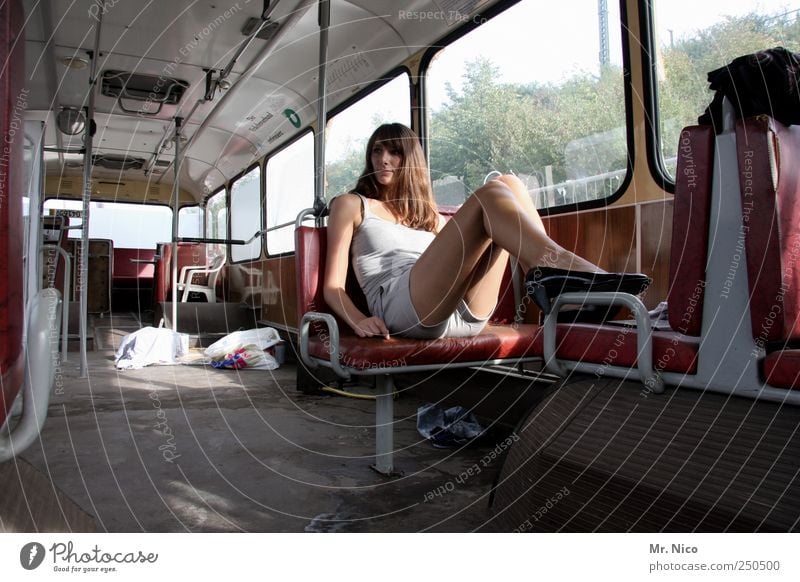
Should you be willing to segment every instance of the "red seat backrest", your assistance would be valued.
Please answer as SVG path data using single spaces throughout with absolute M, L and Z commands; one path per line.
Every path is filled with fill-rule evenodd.
M 327 243 L 327 227 L 300 226 L 296 231 L 296 264 L 298 319 L 298 327 L 303 314 L 312 311 L 328 313 L 334 313 L 326 304 L 323 293 L 323 281 L 325 266 Z M 348 294 L 359 309 L 366 313 L 369 312 L 366 300 L 351 268 L 348 273 L 346 287 Z M 346 333 L 351 329 L 340 320 L 340 331 Z
M 750 307 L 753 336 L 759 344 L 800 338 L 800 202 L 800 126 L 787 127 L 767 116 L 758 116 L 736 122 L 737 148 L 750 299 Z
M 25 79 L 24 31 L 25 15 L 21 1 L 0 2 L 0 60 L 3 64 L 3 70 L 0 76 L 0 135 L 4 137 L 2 166 L 0 174 L 0 260 L 0 306 L 0 378 L 0 423 L 1 427 L 22 383 L 24 361 L 22 346 L 24 318 L 23 291 L 23 224 L 22 200 L 25 189 L 24 129 L 20 118 L 24 118 L 26 105 L 23 90 Z
M 113 248 L 113 258 L 112 277 L 115 282 L 121 279 L 152 279 L 154 275 L 154 265 L 151 263 L 140 263 L 131 261 L 131 259 L 140 260 L 153 260 L 155 253 L 155 249 L 140 249 L 118 248 Z
M 672 244 L 670 254 L 670 285 L 667 298 L 669 323 L 672 329 L 686 335 L 697 336 L 701 335 L 703 302 L 705 292 L 706 266 L 708 250 L 715 137 L 712 126 L 689 126 L 680 133 L 673 212 Z

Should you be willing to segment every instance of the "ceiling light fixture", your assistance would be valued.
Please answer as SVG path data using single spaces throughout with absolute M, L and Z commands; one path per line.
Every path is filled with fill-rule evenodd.
M 66 135 L 77 135 L 84 131 L 86 123 L 86 118 L 84 112 L 79 109 L 71 107 L 64 107 L 56 116 L 56 122 L 59 130 Z
M 59 59 L 59 62 L 68 69 L 79 70 L 87 68 L 89 64 L 89 60 L 87 58 L 78 56 L 67 56 Z

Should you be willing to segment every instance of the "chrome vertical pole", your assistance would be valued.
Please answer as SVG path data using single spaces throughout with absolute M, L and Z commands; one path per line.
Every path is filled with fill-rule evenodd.
M 91 62 L 86 126 L 84 131 L 83 201 L 82 210 L 82 223 L 78 269 L 80 290 L 79 307 L 80 370 L 80 377 L 85 378 L 88 374 L 87 339 L 88 317 L 88 260 L 89 256 L 88 247 L 90 216 L 91 178 L 93 161 L 92 156 L 93 124 L 95 93 L 95 88 L 97 80 L 97 62 L 100 46 L 102 19 L 102 11 L 98 11 L 96 18 L 97 22 L 95 32 L 94 51 L 90 54 Z
M 173 165 L 174 169 L 173 210 L 172 241 L 171 278 L 172 296 L 172 330 L 177 333 L 177 305 L 178 291 L 177 287 L 178 281 L 178 244 L 177 239 L 179 235 L 179 202 L 180 184 L 179 177 L 181 157 L 180 142 L 182 118 L 176 116 L 175 121 L 175 161 Z
M 319 18 L 320 34 L 318 72 L 317 130 L 315 142 L 315 199 L 314 203 L 315 215 L 319 217 L 325 206 L 325 134 L 327 111 L 327 89 L 326 85 L 328 41 L 330 21 L 330 0 L 319 0 Z

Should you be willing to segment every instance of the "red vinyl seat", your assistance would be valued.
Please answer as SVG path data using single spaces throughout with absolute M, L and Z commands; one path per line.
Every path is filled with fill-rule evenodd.
M 339 321 L 341 362 L 347 367 L 359 371 L 381 368 L 385 369 L 421 365 L 442 365 L 498 359 L 540 356 L 541 351 L 534 355 L 532 347 L 539 330 L 537 325 L 504 323 L 515 310 L 513 292 L 509 292 L 510 278 L 507 274 L 495 314 L 501 314 L 501 321 L 494 317 L 479 335 L 471 338 L 445 338 L 434 340 L 424 340 L 396 337 L 390 339 L 357 337 L 344 322 Z M 309 312 L 333 313 L 325 303 L 322 286 L 327 232 L 325 227 L 302 226 L 296 230 L 296 247 L 298 303 L 300 316 Z M 323 331 L 309 337 L 309 352 L 314 358 L 328 359 L 328 340 Z M 351 272 L 347 284 L 348 293 L 362 310 L 367 312 L 366 301 Z
M 152 288 L 154 276 L 154 263 L 136 261 L 154 261 L 155 249 L 141 249 L 119 248 L 114 247 L 113 251 L 112 280 L 114 289 L 143 287 Z
M 782 349 L 767 354 L 763 363 L 763 374 L 767 383 L 774 386 L 796 390 L 800 388 L 800 349 Z
M 585 324 L 559 324 L 556 329 L 556 353 L 559 359 L 599 364 L 598 371 L 607 366 L 618 366 L 628 368 L 634 368 L 638 365 L 636 328 L 610 324 L 603 325 Z M 655 331 L 653 335 L 653 365 L 660 371 L 694 374 L 697 369 L 697 358 L 700 338 L 690 336 L 674 331 Z M 543 353 L 541 333 L 536 339 L 534 353 Z
M 672 238 L 670 252 L 670 274 L 668 294 L 668 320 L 672 330 L 652 332 L 652 363 L 656 372 L 696 373 L 701 332 L 708 242 L 709 238 L 708 229 L 711 204 L 715 134 L 710 126 L 689 126 L 682 131 L 679 145 L 673 213 Z M 600 367 L 614 366 L 631 369 L 639 364 L 636 329 L 612 324 L 565 324 L 556 325 L 556 356 L 563 361 L 596 364 Z M 535 351 L 542 354 L 542 337 L 538 337 Z
M 797 163 L 800 158 L 800 126 L 785 126 L 768 116 L 762 115 L 737 122 L 736 130 L 746 253 L 752 330 L 756 345 L 767 352 L 762 367 L 763 378 L 772 386 L 795 389 L 800 387 L 800 350 L 783 347 L 800 340 L 800 174 Z

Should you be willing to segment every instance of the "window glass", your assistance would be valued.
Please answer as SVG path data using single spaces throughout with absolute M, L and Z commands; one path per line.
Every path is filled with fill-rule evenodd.
M 266 165 L 266 223 L 267 231 L 267 253 L 273 255 L 294 251 L 294 220 L 302 210 L 313 206 L 314 196 L 314 136 L 310 132 L 269 158 Z
M 221 190 L 208 199 L 205 209 L 205 238 L 227 239 L 227 217 L 226 194 L 226 190 Z M 209 255 L 217 255 L 224 254 L 226 249 L 226 245 L 222 244 L 210 245 L 208 251 Z
M 90 219 L 89 238 L 111 239 L 115 248 L 156 249 L 156 243 L 172 241 L 172 210 L 166 206 L 144 205 L 125 203 L 101 202 L 90 202 Z M 50 199 L 44 202 L 44 216 L 69 213 L 78 214 L 83 210 L 82 201 Z M 74 216 L 68 216 L 69 226 L 82 225 L 82 219 Z M 81 238 L 82 229 L 70 229 L 68 238 Z
M 403 73 L 358 101 L 332 118 L 327 125 L 326 138 L 326 196 L 328 200 L 340 194 L 351 191 L 364 168 L 366 146 L 369 137 L 378 126 L 384 123 L 398 122 L 410 126 L 411 122 L 410 86 L 408 74 Z
M 760 0 L 756 4 L 750 0 L 706 0 L 702 2 L 686 0 L 659 0 L 654 3 L 656 77 L 660 125 L 660 149 L 664 166 L 670 176 L 674 176 L 680 130 L 685 126 L 695 124 L 714 96 L 708 89 L 707 73 L 731 62 L 736 57 L 762 50 L 782 46 L 791 51 L 800 51 L 800 8 L 789 8 L 787 0 Z
M 179 210 L 179 237 L 202 237 L 203 211 L 199 206 L 191 206 L 189 207 L 184 207 Z
M 493 172 L 516 173 L 527 185 L 537 207 L 549 207 L 608 197 L 616 191 L 625 177 L 628 159 L 619 1 L 600 3 L 608 8 L 598 11 L 597 0 L 572 0 L 566 10 L 564 4 L 524 0 L 442 49 L 434 57 L 425 75 L 431 174 L 438 204 L 458 205 Z
M 248 240 L 261 229 L 261 167 L 256 166 L 234 182 L 231 188 L 231 239 Z M 258 259 L 261 254 L 261 237 L 259 236 L 246 245 L 231 245 L 231 258 L 233 262 Z

